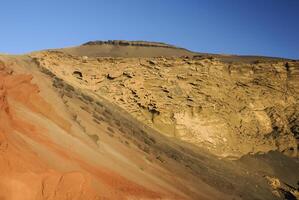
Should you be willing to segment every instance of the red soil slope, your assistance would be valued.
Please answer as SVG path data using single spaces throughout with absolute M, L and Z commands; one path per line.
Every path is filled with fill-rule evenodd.
M 62 199 L 82 200 L 95 199 L 125 199 L 126 197 L 151 198 L 160 198 L 161 194 L 153 192 L 121 176 L 102 167 L 93 166 L 75 153 L 54 143 L 46 134 L 48 130 L 33 121 L 21 118 L 16 111 L 20 107 L 43 116 L 64 130 L 68 131 L 71 125 L 56 112 L 39 94 L 39 89 L 37 85 L 31 83 L 32 75 L 16 75 L 10 70 L 0 63 L 0 169 L 0 200 L 12 200 L 53 199 L 57 200 Z M 32 147 L 33 144 L 46 147 L 48 151 L 66 162 L 71 162 L 76 170 L 71 169 L 68 171 L 58 169 L 49 165 L 45 158 L 41 157 Z

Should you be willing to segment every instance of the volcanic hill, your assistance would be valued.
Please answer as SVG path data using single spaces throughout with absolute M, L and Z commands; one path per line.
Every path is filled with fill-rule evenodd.
M 108 41 L 92 41 L 76 47 L 38 51 L 22 55 L 0 55 L 0 200 L 47 200 L 146 199 L 189 200 L 242 199 L 249 200 L 298 199 L 299 170 L 299 61 L 279 58 L 252 56 L 220 55 L 194 52 L 163 43 L 139 41 L 110 40 Z

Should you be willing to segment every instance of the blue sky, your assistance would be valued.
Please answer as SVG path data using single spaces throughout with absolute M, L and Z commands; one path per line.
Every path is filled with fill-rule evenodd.
M 43 49 L 78 45 L 91 40 L 123 39 L 128 40 L 144 40 L 165 42 L 200 52 L 273 56 L 299 59 L 299 0 L 293 0 L 171 0 L 49 0 L 9 0 L 1 1 L 0 24 L 0 52 L 13 53 L 23 53 Z

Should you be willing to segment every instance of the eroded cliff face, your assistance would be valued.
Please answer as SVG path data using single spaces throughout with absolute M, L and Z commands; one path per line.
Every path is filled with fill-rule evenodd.
M 278 150 L 290 156 L 298 156 L 298 148 L 299 104 L 298 100 L 299 94 L 299 63 L 295 61 L 271 60 L 252 63 L 229 63 L 217 59 L 198 56 L 190 57 L 166 57 L 144 58 L 121 58 L 74 56 L 56 51 L 46 51 L 31 55 L 39 65 L 74 86 L 88 91 L 93 95 L 103 97 L 109 101 L 120 106 L 141 122 L 155 129 L 164 135 L 184 141 L 193 145 L 206 148 L 215 155 L 223 157 L 240 157 L 247 154 L 252 154 L 274 150 Z

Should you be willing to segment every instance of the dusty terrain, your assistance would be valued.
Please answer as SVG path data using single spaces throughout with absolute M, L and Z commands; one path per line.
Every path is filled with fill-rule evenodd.
M 298 157 L 299 111 L 298 101 L 299 85 L 299 62 L 285 59 L 198 54 L 190 51 L 161 43 L 111 41 L 87 43 L 82 46 L 71 48 L 41 51 L 21 56 L 0 56 L 0 199 L 10 200 L 53 199 L 192 199 L 294 199 L 298 198 L 299 164 Z

